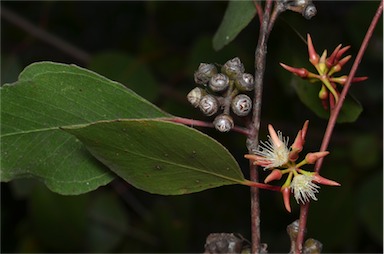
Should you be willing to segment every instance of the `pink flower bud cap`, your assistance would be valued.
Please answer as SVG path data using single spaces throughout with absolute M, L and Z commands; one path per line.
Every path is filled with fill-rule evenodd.
M 314 66 L 318 64 L 319 62 L 320 57 L 319 56 L 316 52 L 315 48 L 314 48 L 310 34 L 307 34 L 307 40 L 308 48 L 309 60 Z
M 324 157 L 328 155 L 330 153 L 327 151 L 322 151 L 324 152 L 320 152 L 308 153 L 305 158 L 305 159 L 308 164 L 313 164 L 319 159 Z
M 275 169 L 265 178 L 264 183 L 268 183 L 275 180 L 279 180 L 281 179 L 283 174 L 282 173 L 280 170 L 276 169 Z
M 289 187 L 282 187 L 281 190 L 283 196 L 283 200 L 285 208 L 289 213 L 291 212 L 290 199 L 290 194 L 291 192 Z
M 335 181 L 325 178 L 321 176 L 317 173 L 316 172 L 313 176 L 313 177 L 312 181 L 323 185 L 336 186 L 341 186 L 341 184 Z

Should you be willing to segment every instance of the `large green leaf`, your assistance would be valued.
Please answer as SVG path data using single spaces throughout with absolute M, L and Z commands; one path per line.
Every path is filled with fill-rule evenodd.
M 83 142 L 91 153 L 118 175 L 136 187 L 151 193 L 167 195 L 176 195 L 196 192 L 224 185 L 235 184 L 242 184 L 246 181 L 236 161 L 226 149 L 215 140 L 200 132 L 186 126 L 165 121 L 152 119 L 133 120 L 106 121 L 90 124 L 65 128 L 65 130 L 74 135 Z
M 59 129 L 59 127 L 77 124 L 83 124 L 103 120 L 108 120 L 122 118 L 150 118 L 163 117 L 168 115 L 130 90 L 119 84 L 88 70 L 72 65 L 59 64 L 50 62 L 43 62 L 30 65 L 21 73 L 17 82 L 4 85 L 1 89 L 1 161 L 2 165 L 0 172 L 1 181 L 9 181 L 13 179 L 24 177 L 35 177 L 41 179 L 53 191 L 63 194 L 78 194 L 93 190 L 102 185 L 109 183 L 114 177 L 103 165 L 93 158 L 75 138 Z
M 213 47 L 215 50 L 219 50 L 236 38 L 236 37 L 251 21 L 255 16 L 257 12 L 253 1 L 249 1 L 247 0 L 243 1 L 231 0 L 229 3 L 221 23 L 213 38 Z

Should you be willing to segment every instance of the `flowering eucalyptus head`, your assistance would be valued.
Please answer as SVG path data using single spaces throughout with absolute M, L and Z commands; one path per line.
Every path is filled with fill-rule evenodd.
M 324 108 L 326 109 L 330 106 L 332 109 L 338 101 L 340 93 L 338 88 L 346 83 L 348 77 L 345 75 L 334 78 L 334 74 L 340 71 L 345 64 L 351 59 L 351 55 L 342 57 L 345 52 L 351 47 L 349 46 L 342 47 L 342 44 L 338 45 L 332 53 L 327 58 L 327 50 L 324 50 L 321 56 L 317 53 L 312 42 L 311 36 L 308 33 L 307 39 L 309 59 L 310 63 L 315 67 L 317 74 L 311 72 L 304 68 L 295 68 L 282 63 L 280 64 L 283 68 L 304 79 L 308 79 L 312 83 L 317 81 L 321 81 L 321 87 L 318 95 L 322 102 Z M 368 77 L 354 77 L 351 82 L 357 82 L 366 80 Z
M 255 155 L 250 156 L 246 154 L 246 158 L 249 158 L 255 161 L 252 163 L 256 165 L 262 166 L 266 169 L 278 167 L 285 165 L 289 159 L 289 150 L 287 147 L 288 143 L 288 139 L 282 136 L 282 134 L 279 130 L 276 134 L 276 132 L 272 126 L 273 125 L 269 125 L 268 128 L 269 130 L 268 141 L 264 142 L 260 142 L 259 150 L 255 151 Z
M 320 187 L 316 184 L 321 184 L 335 186 L 339 186 L 340 184 L 334 181 L 321 177 L 318 173 L 314 172 L 304 171 L 301 167 L 308 164 L 313 164 L 319 159 L 324 157 L 330 153 L 327 151 L 307 153 L 304 159 L 297 164 L 296 161 L 299 157 L 299 153 L 302 151 L 309 122 L 307 120 L 301 129 L 298 133 L 292 145 L 288 149 L 288 138 L 283 136 L 280 131 L 276 132 L 271 124 L 268 127 L 269 132 L 268 141 L 264 142 L 261 141 L 257 151 L 254 151 L 254 154 L 246 154 L 245 158 L 250 159 L 254 165 L 261 166 L 272 171 L 265 179 L 263 183 L 268 183 L 272 181 L 281 179 L 284 174 L 288 175 L 284 184 L 282 185 L 280 190 L 283 196 L 284 204 L 287 211 L 291 212 L 290 201 L 290 195 L 292 192 L 298 204 L 302 204 L 317 199 L 315 194 L 319 192 Z

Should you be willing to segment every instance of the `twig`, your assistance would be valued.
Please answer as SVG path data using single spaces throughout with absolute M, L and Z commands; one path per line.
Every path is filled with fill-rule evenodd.
M 362 59 L 371 37 L 380 17 L 381 17 L 383 10 L 383 0 L 382 0 L 374 16 L 366 34 L 354 62 L 340 96 L 339 100 L 334 109 L 331 113 L 321 146 L 320 151 L 326 151 L 328 147 L 337 119 L 349 89 L 351 85 L 352 80 Z M 296 242 L 296 248 L 295 253 L 302 253 L 302 249 L 304 238 L 304 233 L 306 225 L 308 214 L 309 206 L 309 202 L 304 205 L 301 205 L 300 214 L 299 226 L 299 230 Z M 323 157 L 316 162 L 315 167 L 315 172 L 320 172 L 321 167 L 323 162 Z
M 248 153 L 254 153 L 258 145 L 258 139 L 261 117 L 262 89 L 263 91 L 263 78 L 265 70 L 268 34 L 268 24 L 269 24 L 272 1 L 268 0 L 265 5 L 262 23 L 260 28 L 258 44 L 255 53 L 255 88 L 252 121 L 249 125 L 249 134 L 247 140 Z M 259 189 L 254 187 L 250 187 L 251 197 L 251 224 L 252 242 L 251 249 L 252 253 L 259 253 L 261 248 L 260 239 L 260 214 L 259 193 Z M 259 178 L 257 170 L 257 166 L 250 162 L 250 177 L 251 181 L 258 182 Z
M 258 15 L 260 24 L 262 23 L 263 17 L 263 12 L 262 7 L 260 1 L 256 0 L 254 0 L 254 4 Z
M 213 123 L 209 122 L 202 121 L 198 120 L 191 119 L 180 117 L 173 117 L 171 118 L 166 118 L 165 120 L 169 121 L 183 124 L 188 125 L 192 127 L 196 126 L 201 127 L 214 128 L 214 127 Z M 244 135 L 248 135 L 249 131 L 246 128 L 238 126 L 234 126 L 231 130 L 232 131 L 234 131 Z
M 51 34 L 34 25 L 22 17 L 5 7 L 1 5 L 1 17 L 16 26 L 20 28 L 26 32 L 39 39 L 46 42 L 56 48 L 66 53 L 76 59 L 85 63 L 89 62 L 90 55 L 82 50 Z

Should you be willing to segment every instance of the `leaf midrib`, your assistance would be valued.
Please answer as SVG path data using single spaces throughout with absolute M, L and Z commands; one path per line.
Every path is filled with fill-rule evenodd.
M 167 164 L 170 165 L 187 169 L 210 175 L 212 175 L 234 182 L 242 184 L 243 180 L 236 179 L 229 177 L 216 173 L 209 171 L 204 170 L 200 170 L 199 168 L 192 167 L 186 166 L 188 165 L 174 163 L 171 161 L 163 160 L 158 158 L 145 155 L 140 153 L 136 153 L 132 151 L 128 150 L 122 150 L 121 148 L 108 144 L 102 144 L 104 145 L 114 149 L 123 153 L 129 153 L 143 158 L 150 159 L 157 162 L 162 162 Z

